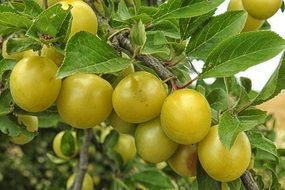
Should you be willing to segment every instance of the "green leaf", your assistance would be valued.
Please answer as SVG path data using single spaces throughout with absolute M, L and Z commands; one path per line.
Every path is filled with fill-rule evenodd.
M 2 78 L 3 74 L 7 71 L 12 70 L 14 66 L 15 66 L 17 62 L 14 60 L 10 60 L 4 59 L 0 61 L 0 78 Z
M 40 50 L 42 46 L 39 42 L 31 38 L 9 38 L 7 42 L 7 53 L 10 54 L 16 52 L 22 52 L 26 50 L 33 49 L 35 51 Z
M 230 182 L 227 182 L 227 184 L 229 188 L 229 190 L 240 190 L 241 188 L 242 183 L 240 178 L 239 178 L 235 180 Z
M 133 2 L 133 4 L 135 8 L 137 13 L 139 13 L 141 6 L 141 0 L 132 0 Z
M 251 91 L 252 87 L 252 83 L 250 79 L 246 77 L 240 77 L 240 80 L 241 84 L 244 88 L 247 93 L 249 93 Z
M 285 47 L 285 41 L 281 37 L 274 33 L 269 31 L 261 31 L 257 32 L 253 32 L 243 33 L 225 40 L 216 47 L 211 53 L 208 57 L 202 73 L 199 78 L 220 77 L 230 76 L 241 71 L 243 71 L 250 67 L 258 64 L 268 60 L 272 58 L 282 51 Z
M 47 153 L 47 156 L 50 161 L 55 164 L 61 164 L 67 162 L 67 160 L 62 159 L 55 156 L 49 153 Z
M 247 134 L 248 137 L 252 146 L 256 148 L 264 151 L 272 155 L 277 159 L 275 160 L 279 160 L 278 154 L 277 153 L 277 149 L 274 143 L 268 139 L 264 137 L 264 135 L 260 132 L 262 131 L 254 130 L 250 130 L 252 131 L 248 131 Z
M 170 189 L 174 189 L 174 186 L 170 180 L 165 174 L 158 170 L 154 169 L 147 169 L 145 170 L 135 174 L 131 177 L 132 181 L 136 182 L 140 184 L 141 184 L 148 189 L 163 190 Z
M 23 5 L 24 3 L 25 7 L 22 13 L 28 16 L 32 16 L 35 17 L 39 15 L 43 10 L 35 0 L 23 0 Z
M 38 116 L 39 126 L 39 128 L 45 128 L 56 127 L 58 124 L 61 118 L 60 117 L 56 112 L 55 114 L 45 115 L 46 116 L 41 115 L 43 116 Z
M 206 60 L 209 54 L 220 42 L 229 37 L 239 34 L 242 30 L 248 14 L 244 11 L 230 11 L 218 16 L 214 17 L 200 30 L 193 35 L 187 47 L 186 52 L 187 54 L 199 59 Z
M 280 62 L 278 66 L 264 87 L 255 99 L 254 101 L 254 105 L 257 105 L 262 103 L 272 98 L 280 93 L 282 89 L 285 89 L 285 53 L 284 53 Z
M 218 133 L 221 141 L 226 148 L 229 149 L 231 148 L 240 132 L 248 130 L 260 124 L 265 122 L 266 116 L 266 112 L 264 112 L 260 110 L 254 109 L 255 110 L 250 110 L 243 113 L 244 114 L 239 116 L 233 115 L 228 111 L 227 111 L 222 114 L 218 128 Z
M 12 120 L 7 116 L 0 116 L 0 130 L 1 132 L 10 136 L 17 136 L 21 133 L 20 129 L 21 129 L 18 124 L 17 121 Z
M 12 112 L 13 110 L 12 97 L 9 89 L 7 89 L 3 91 L 0 96 L 0 116 L 6 115 Z
M 271 183 L 269 189 L 276 190 L 281 190 L 281 184 L 279 183 L 279 179 L 275 171 L 274 170 L 270 170 L 271 172 Z
M 155 15 L 158 10 L 158 7 L 148 6 L 141 6 L 139 11 L 140 13 L 144 13 L 148 15 L 153 17 L 153 15 Z
M 76 140 L 74 136 L 73 137 L 72 132 L 68 131 L 65 131 L 62 137 L 61 141 L 60 148 L 62 152 L 65 156 L 70 156 L 74 155 L 76 147 Z
M 49 108 L 41 112 L 28 112 L 15 105 L 14 112 L 16 114 L 30 115 L 35 116 L 46 116 L 53 115 L 58 113 L 57 107 L 56 105 L 52 106 Z
M 28 31 L 27 34 L 37 39 L 38 38 L 43 42 L 45 43 L 51 40 L 55 41 L 59 38 L 65 38 L 66 36 L 67 29 L 66 28 L 66 21 L 70 22 L 71 17 L 70 8 L 66 10 L 63 9 L 61 4 L 55 4 L 55 5 L 49 8 L 44 11 L 37 17 Z M 64 32 L 61 31 L 66 31 Z M 47 39 L 45 38 L 48 37 Z
M 8 4 L 6 3 L 2 3 L 4 4 L 0 4 L 0 13 L 9 12 L 13 13 L 17 13 L 18 12 L 14 9 Z
M 175 67 L 173 67 L 170 69 L 173 74 L 175 74 L 175 75 L 179 81 L 183 84 L 189 82 L 191 79 L 189 74 L 189 70 L 190 70 L 186 63 L 183 63 L 175 65 Z
M 98 37 L 92 34 L 85 32 L 79 32 L 74 35 L 68 42 L 66 48 L 66 55 L 64 61 L 57 74 L 57 77 L 62 78 L 80 72 L 101 74 L 105 74 L 117 72 L 122 70 L 126 68 L 131 64 L 131 60 L 119 57 L 116 51 L 105 42 Z
M 119 133 L 117 131 L 113 130 L 108 134 L 108 135 L 105 140 L 104 143 L 104 148 L 108 149 L 109 148 L 113 148 L 116 144 L 118 141 L 119 137 Z
M 5 34 L 8 32 L 6 31 L 11 32 L 18 31 L 22 29 L 28 29 L 32 24 L 32 22 L 28 17 L 11 12 L 0 12 L 0 34 Z
M 129 8 L 127 6 L 125 2 L 125 0 L 120 0 L 119 4 L 118 5 L 118 10 L 116 16 L 116 17 L 120 18 L 118 19 L 124 21 L 129 19 L 133 17 L 132 16 L 130 12 L 129 13 Z
M 137 47 L 141 47 L 145 44 L 146 40 L 146 35 L 145 28 L 144 24 L 143 24 L 140 19 L 140 21 L 138 23 L 134 24 L 130 32 L 130 39 L 133 46 Z
M 181 0 L 173 0 L 171 1 L 167 1 L 161 5 L 159 10 L 158 11 L 154 16 L 155 20 L 152 22 L 156 22 L 162 19 L 177 18 L 188 18 L 197 16 L 202 15 L 209 12 L 219 6 L 223 1 L 224 0 L 207 0 L 193 4 L 186 6 L 181 7 Z
M 37 132 L 30 132 L 25 129 L 25 127 L 20 126 L 16 120 L 16 117 L 14 116 L 9 116 L 5 115 L 7 116 L 0 116 L 0 131 L 5 134 L 9 136 L 17 136 L 21 134 L 22 134 L 30 138 L 32 138 L 37 135 Z
M 216 88 L 218 89 L 214 89 L 207 95 L 207 99 L 211 107 L 212 108 L 216 110 L 220 110 L 222 111 L 226 109 L 227 109 L 228 105 L 228 96 L 225 90 L 221 88 Z
M 154 31 L 151 31 L 147 32 L 147 40 L 142 50 L 141 51 L 142 54 L 148 54 L 157 55 L 162 58 L 168 58 L 170 54 L 170 50 L 168 46 L 165 45 L 168 43 L 168 42 L 166 38 L 163 33 L 163 32 L 158 31 L 152 32 Z
M 149 31 L 157 31 L 163 33 L 163 35 L 168 37 L 176 39 L 180 39 L 179 29 L 176 23 L 169 20 L 162 20 L 152 25 L 152 26 Z
M 198 188 L 200 190 L 209 190 L 211 189 L 216 190 L 221 189 L 221 187 L 220 182 L 218 182 L 213 179 L 208 175 L 199 162 L 197 164 L 197 170 L 196 168 L 197 174 L 196 178 L 197 176 Z
M 216 10 L 214 10 L 200 16 L 188 18 L 185 18 L 179 19 L 179 23 L 180 33 L 181 39 L 183 40 L 187 39 L 197 31 L 199 30 L 197 29 L 201 29 L 203 28 L 205 23 L 214 15 L 215 11 Z

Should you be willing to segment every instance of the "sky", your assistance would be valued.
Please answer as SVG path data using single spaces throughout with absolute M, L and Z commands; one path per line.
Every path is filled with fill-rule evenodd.
M 276 68 L 280 60 L 281 56 L 281 54 L 270 60 L 253 67 L 252 67 L 245 71 L 237 74 L 236 77 L 241 77 L 241 76 L 250 78 L 252 81 L 252 86 L 253 90 L 255 90 L 260 91 L 266 83 Z M 271 30 L 275 32 L 281 36 L 285 39 L 285 12 L 283 13 L 279 10 L 275 15 L 271 17 L 268 21 L 271 25 Z M 226 11 L 229 0 L 226 0 L 219 8 L 217 12 L 218 14 Z

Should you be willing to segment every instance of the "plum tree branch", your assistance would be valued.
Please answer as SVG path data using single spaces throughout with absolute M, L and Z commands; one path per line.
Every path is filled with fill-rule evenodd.
M 78 171 L 76 177 L 72 186 L 69 190 L 81 190 L 85 174 L 87 170 L 88 164 L 88 149 L 92 139 L 93 133 L 92 129 L 86 129 L 85 132 L 82 149 L 80 153 L 80 157 L 78 165 Z
M 247 169 L 244 174 L 241 177 L 241 179 L 244 185 L 247 190 L 259 190 L 259 188 L 255 181 L 254 180 L 251 174 Z

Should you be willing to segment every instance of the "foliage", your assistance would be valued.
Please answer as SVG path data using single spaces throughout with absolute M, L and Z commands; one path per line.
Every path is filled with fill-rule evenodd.
M 259 92 L 252 91 L 250 79 L 244 78 L 237 79 L 234 75 L 274 57 L 285 50 L 285 40 L 272 31 L 241 32 L 248 14 L 244 11 L 233 11 L 214 16 L 215 9 L 224 1 L 220 0 L 173 0 L 169 1 L 121 0 L 99 0 L 91 3 L 103 17 L 108 18 L 108 23 L 100 23 L 98 35 L 82 31 L 69 39 L 70 25 L 73 19 L 69 8 L 62 9 L 60 3 L 43 10 L 34 0 L 24 0 L 22 1 L 6 1 L 0 4 L 0 34 L 3 39 L 7 40 L 7 54 L 23 52 L 29 50 L 40 51 L 43 45 L 54 47 L 57 52 L 65 56 L 63 63 L 58 70 L 57 77 L 61 79 L 76 73 L 94 73 L 108 79 L 120 76 L 132 63 L 137 70 L 155 71 L 136 57 L 142 54 L 150 55 L 162 61 L 165 67 L 174 73 L 178 80 L 176 88 L 192 79 L 188 73 L 195 73 L 197 82 L 189 87 L 203 92 L 211 107 L 212 113 L 212 124 L 219 124 L 219 137 L 226 148 L 230 149 L 239 133 L 245 130 L 252 145 L 252 156 L 255 162 L 254 167 L 251 172 L 261 189 L 280 189 L 280 179 L 285 176 L 284 159 L 285 151 L 276 147 L 274 143 L 274 126 L 270 122 L 271 118 L 264 112 L 255 107 L 279 94 L 285 87 L 285 53 L 280 61 L 280 63 L 263 89 Z M 70 131 L 71 127 L 62 122 L 54 106 L 40 113 L 28 113 L 14 104 L 9 88 L 9 77 L 16 61 L 0 57 L 1 88 L 0 101 L 0 189 L 35 189 L 58 190 L 65 189 L 65 181 L 76 168 L 79 156 L 66 160 L 58 158 L 51 152 L 51 143 L 56 131 L 65 130 Z M 169 189 L 221 189 L 221 183 L 213 180 L 198 163 L 197 167 L 197 178 L 193 180 L 176 175 L 165 162 L 156 165 L 147 163 L 137 156 L 134 160 L 125 164 L 119 154 L 112 149 L 118 140 L 118 133 L 104 123 L 93 128 L 94 139 L 89 149 L 89 160 L 88 171 L 96 182 L 95 189 L 148 189 L 152 190 Z M 17 122 L 16 114 L 38 115 L 39 121 L 39 133 L 33 133 Z M 121 50 L 113 44 L 114 36 L 121 32 L 129 35 L 133 50 Z M 73 154 L 74 142 L 71 133 L 66 133 L 61 146 L 67 156 Z M 33 141 L 20 147 L 9 142 L 10 138 L 20 134 L 35 138 Z M 228 183 L 229 190 L 237 190 L 245 188 L 240 179 Z M 205 63 L 202 72 L 196 72 L 193 60 L 200 60 Z M 71 129 L 76 132 L 80 148 L 83 135 L 81 130 Z M 215 78 L 215 83 L 209 84 L 203 81 L 207 78 Z M 156 2 L 152 7 L 147 5 L 151 2 Z M 124 51 L 119 54 L 117 50 Z

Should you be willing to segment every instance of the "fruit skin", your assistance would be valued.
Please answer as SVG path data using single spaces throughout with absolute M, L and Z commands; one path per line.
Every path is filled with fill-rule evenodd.
M 248 14 L 246 22 L 243 29 L 243 32 L 255 31 L 261 28 L 265 21 L 263 20 L 258 20 L 249 15 Z
M 282 0 L 242 0 L 243 5 L 245 9 L 252 17 L 257 18 L 255 19 L 265 20 L 269 18 L 275 14 L 281 6 L 282 2 Z
M 218 181 L 225 182 L 229 182 L 234 180 L 240 177 L 245 171 L 249 165 L 251 158 L 251 146 L 248 138 L 244 132 L 242 132 L 238 135 L 236 140 L 230 150 L 226 149 L 219 139 L 218 132 L 218 126 L 213 126 L 208 134 L 198 145 L 198 154 L 199 160 L 202 166 L 209 176 Z
M 63 5 L 63 9 L 67 9 L 69 4 L 70 5 L 72 6 L 71 13 L 71 14 L 73 18 L 70 31 L 69 38 L 73 36 L 74 34 L 78 32 L 83 31 L 89 32 L 96 35 L 97 34 L 98 24 L 96 15 L 90 6 L 86 3 L 82 1 L 75 1 L 65 0 L 67 1 L 63 1 L 59 2 Z
M 119 137 L 118 141 L 114 147 L 114 150 L 121 155 L 122 158 L 124 162 L 125 163 L 134 159 L 136 155 L 137 151 L 136 149 L 134 137 L 130 135 L 124 134 L 121 133 Z
M 136 128 L 136 124 L 126 122 L 123 120 L 113 111 L 110 115 L 108 119 L 110 125 L 116 130 L 121 133 L 128 134 L 134 134 Z
M 27 111 L 32 112 L 39 112 L 44 110 L 50 107 L 55 101 L 58 96 L 61 86 L 61 80 L 56 79 L 56 73 L 58 68 L 55 63 L 48 59 L 43 57 L 37 56 L 33 56 L 24 58 L 16 64 L 12 71 L 10 78 L 10 88 L 13 99 L 18 106 Z
M 18 61 L 22 59 L 23 57 L 23 52 L 19 52 L 10 54 L 7 53 L 7 44 L 8 40 L 5 40 L 2 45 L 2 54 L 3 58 L 8 59 L 12 59 Z
M 112 94 L 113 90 L 111 85 L 107 81 L 96 75 L 92 74 L 75 74 L 64 79 L 57 103 L 58 112 L 63 120 L 64 121 L 73 127 L 78 128 L 90 128 L 104 121 L 108 117 L 112 110 Z
M 253 31 L 257 30 L 263 25 L 265 21 L 263 20 L 259 20 L 254 18 L 250 15 L 248 13 L 247 18 L 247 19 L 243 29 L 243 32 Z M 242 0 L 231 0 L 228 6 L 228 10 L 244 10 L 243 3 L 242 5 Z
M 60 66 L 62 63 L 64 58 L 65 57 L 54 48 L 56 47 L 51 46 L 47 47 L 49 46 L 44 45 L 41 51 L 41 56 L 51 59 L 57 66 Z
M 70 157 L 64 155 L 61 150 L 61 144 L 62 138 L 65 132 L 63 131 L 60 132 L 54 137 L 53 142 L 53 150 L 56 155 L 60 158 L 65 159 L 69 159 Z M 75 146 L 75 151 L 73 156 L 76 155 L 77 151 L 78 147 L 77 149 L 77 145 L 75 142 L 76 148 Z M 73 135 L 75 141 L 76 143 L 76 136 L 75 132 L 70 133 Z
M 197 155 L 197 146 L 196 144 L 194 145 L 180 145 L 176 151 L 170 158 L 168 161 L 168 163 L 172 170 L 174 170 L 177 174 L 182 176 L 185 177 L 191 177 L 196 176 L 196 167 L 198 158 Z
M 155 119 L 138 125 L 138 126 L 135 133 L 135 139 L 137 151 L 140 156 L 146 161 L 153 163 L 157 163 L 168 160 L 171 155 L 175 152 L 178 146 L 178 144 L 169 139 L 165 134 L 161 128 L 160 121 L 159 117 Z
M 24 125 L 26 127 L 27 131 L 32 132 L 36 132 L 38 129 L 38 118 L 36 116 L 24 115 L 18 115 L 18 123 Z M 15 144 L 22 145 L 27 143 L 31 141 L 33 138 L 27 136 L 23 134 L 18 135 L 20 136 L 11 137 L 11 142 L 13 142 Z
M 41 57 L 45 57 L 51 59 L 58 67 L 61 66 L 62 62 L 63 62 L 64 56 L 55 49 L 56 48 L 52 46 L 48 46 L 44 45 L 41 50 Z M 26 58 L 24 57 L 38 56 L 39 54 L 39 52 L 38 51 L 28 50 L 23 52 L 23 57 Z
M 207 101 L 203 95 L 198 92 L 194 90 L 188 89 L 182 89 L 174 92 L 167 97 L 164 102 L 162 107 L 161 114 L 161 124 L 162 128 L 168 137 L 177 143 L 186 145 L 190 144 L 194 144 L 202 140 L 207 134 L 210 128 L 211 122 L 211 110 L 209 105 Z
M 163 102 L 167 95 L 166 89 L 160 80 L 155 76 L 145 71 L 141 71 L 130 74 L 120 81 L 120 82 L 116 87 L 113 94 L 112 99 L 114 109 L 120 118 L 130 123 L 140 123 L 148 121 L 158 116 L 160 112 Z
M 82 186 L 81 190 L 93 190 L 93 187 L 94 185 L 92 177 L 87 173 L 86 173 L 84 177 Z M 66 186 L 68 190 L 72 185 L 74 181 L 77 174 L 72 174 L 68 179 L 66 185 Z

